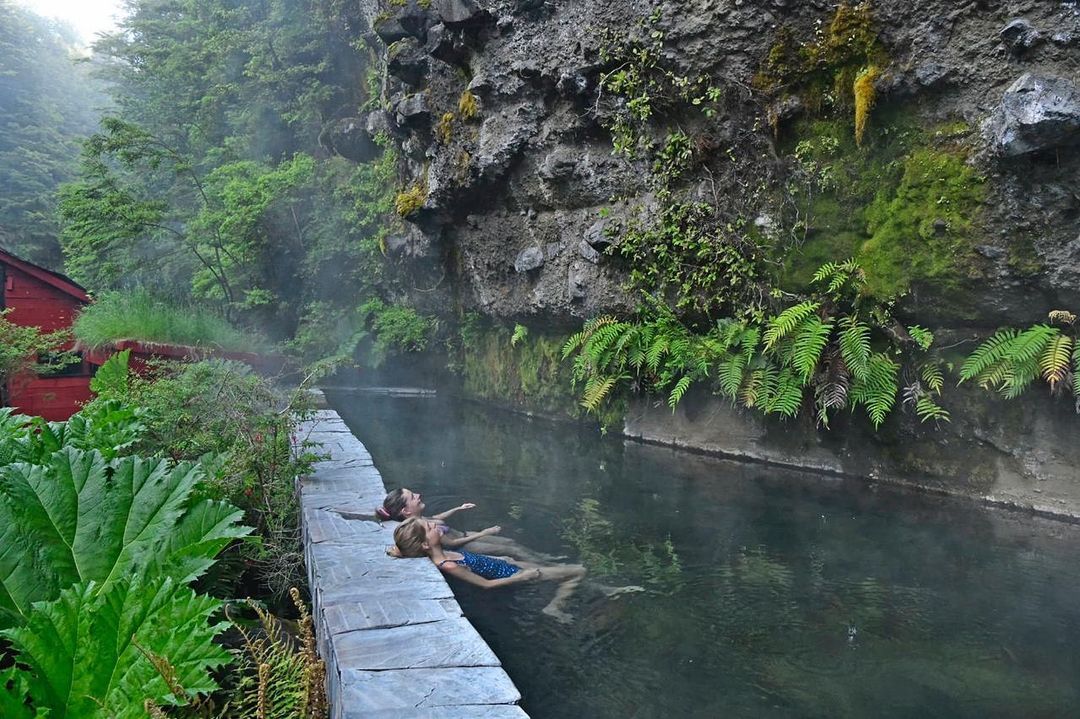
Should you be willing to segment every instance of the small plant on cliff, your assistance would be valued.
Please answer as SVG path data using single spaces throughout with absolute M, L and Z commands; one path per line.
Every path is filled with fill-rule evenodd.
M 423 183 L 416 183 L 411 187 L 398 193 L 394 202 L 394 208 L 396 213 L 403 218 L 408 217 L 418 211 L 423 205 L 427 196 L 427 190 Z
M 863 70 L 857 75 L 853 87 L 855 110 L 855 138 L 857 145 L 861 147 L 867 126 L 870 114 L 876 99 L 874 83 L 880 74 L 876 66 L 871 65 Z
M 996 390 L 1007 398 L 1015 398 L 1036 380 L 1040 379 L 1047 383 L 1053 397 L 1070 391 L 1077 400 L 1077 411 L 1080 412 L 1080 348 L 1075 337 L 1076 316 L 1068 311 L 1056 310 L 1049 313 L 1048 320 L 1051 324 L 1038 324 L 1022 331 L 1010 328 L 1002 329 L 983 343 L 966 359 L 960 370 L 960 382 L 973 381 L 983 388 Z
M 443 144 L 448 144 L 452 138 L 453 128 L 453 124 L 455 120 L 455 114 L 452 112 L 446 112 L 441 117 L 435 128 L 435 135 L 438 141 Z
M 478 102 L 474 94 L 470 90 L 465 90 L 459 98 L 458 107 L 458 112 L 463 120 L 467 121 L 476 117 L 479 113 L 479 107 Z

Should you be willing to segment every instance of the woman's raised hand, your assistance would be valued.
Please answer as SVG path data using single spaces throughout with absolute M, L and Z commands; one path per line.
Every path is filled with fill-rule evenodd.
M 458 507 L 458 509 L 463 510 L 471 509 L 476 507 L 475 503 L 468 502 L 464 503 Z

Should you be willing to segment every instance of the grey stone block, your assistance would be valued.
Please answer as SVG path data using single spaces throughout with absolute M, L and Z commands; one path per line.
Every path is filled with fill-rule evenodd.
M 349 710 L 371 713 L 398 708 L 408 710 L 459 707 L 482 711 L 486 705 L 508 705 L 520 700 L 520 693 L 501 669 L 485 667 L 408 670 L 381 672 L 347 670 L 342 672 L 343 684 L 347 687 L 342 698 Z
M 386 628 L 428 623 L 450 619 L 461 618 L 462 612 L 454 597 L 422 599 L 397 591 L 379 594 L 375 593 L 364 594 L 357 602 L 344 601 L 345 597 L 338 596 L 332 601 L 325 597 L 321 606 L 326 629 L 332 635 L 353 631 Z
M 515 705 L 471 705 L 458 707 L 442 707 L 434 709 L 406 709 L 402 708 L 365 713 L 352 713 L 347 709 L 339 716 L 343 719 L 528 719 L 528 715 L 519 707 Z
M 460 618 L 425 624 L 353 632 L 335 636 L 333 654 L 339 667 L 362 670 L 419 669 L 417 668 L 500 666 L 499 660 L 467 620 Z

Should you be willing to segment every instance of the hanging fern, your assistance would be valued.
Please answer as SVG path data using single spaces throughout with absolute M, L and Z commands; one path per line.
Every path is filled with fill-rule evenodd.
M 855 382 L 852 386 L 850 394 L 854 403 L 863 405 L 874 427 L 878 428 L 894 405 L 898 389 L 897 375 L 899 366 L 885 353 L 875 353 L 869 359 L 866 377 Z
M 907 328 L 909 334 L 919 347 L 924 351 L 929 349 L 933 342 L 934 336 L 930 330 L 917 325 L 912 325 Z
M 865 378 L 871 350 L 870 336 L 871 330 L 870 326 L 859 320 L 857 316 L 852 316 L 841 319 L 840 323 L 841 331 L 839 339 L 841 354 L 852 376 L 859 380 Z
M 1071 369 L 1073 338 L 1059 334 L 1050 339 L 1048 345 L 1039 359 L 1039 367 L 1043 378 L 1050 386 L 1052 392 L 1056 392 L 1059 384 L 1066 378 Z
M 817 311 L 820 305 L 816 302 L 806 301 L 788 308 L 775 318 L 770 321 L 764 336 L 764 349 L 768 351 L 772 350 L 780 340 L 786 337 L 808 317 Z
M 684 376 L 678 380 L 675 386 L 671 391 L 669 396 L 668 403 L 673 412 L 692 383 L 692 378 L 689 376 Z
M 827 293 L 834 296 L 840 294 L 846 284 L 854 278 L 859 285 L 864 281 L 861 266 L 852 258 L 840 263 L 830 262 L 823 265 L 814 273 L 810 283 L 825 286 Z
M 1010 328 L 1001 330 L 977 348 L 963 363 L 960 370 L 960 383 L 970 380 L 975 380 L 985 387 L 989 385 L 983 379 L 985 373 L 1007 357 L 1012 342 L 1017 336 L 1016 330 Z
M 833 327 L 832 323 L 824 322 L 816 316 L 812 315 L 803 322 L 794 337 L 794 341 L 791 350 L 790 361 L 803 385 L 809 380 L 818 364 L 823 350 L 829 340 Z

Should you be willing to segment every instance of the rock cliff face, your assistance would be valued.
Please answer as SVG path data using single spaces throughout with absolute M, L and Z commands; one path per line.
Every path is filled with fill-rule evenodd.
M 401 207 L 411 229 L 387 248 L 437 283 L 411 300 L 431 312 L 453 307 L 543 329 L 565 332 L 598 313 L 631 311 L 638 301 L 625 283 L 632 267 L 614 251 L 628 222 L 655 217 L 659 208 L 652 162 L 612 153 L 612 124 L 627 105 L 603 80 L 632 62 L 613 45 L 655 44 L 663 71 L 718 89 L 706 116 L 693 107 L 658 106 L 645 123 L 657 144 L 676 127 L 690 139 L 691 169 L 679 178 L 675 192 L 714 204 L 732 233 L 758 243 L 778 288 L 798 292 L 816 265 L 853 256 L 861 262 L 875 292 L 897 295 L 896 315 L 964 340 L 976 332 L 1041 321 L 1052 308 L 1080 309 L 1080 56 L 1080 6 L 1077 2 L 899 1 L 851 7 L 815 0 L 699 0 L 695 2 L 568 0 L 361 0 L 355 25 L 385 62 L 381 110 L 338 122 L 342 146 L 365 158 L 371 150 L 368 137 L 387 132 L 401 152 L 412 203 Z M 982 416 L 951 436 L 974 447 L 986 445 L 994 417 Z M 1005 474 L 1029 480 L 1067 474 L 1057 458 L 1051 471 L 1019 458 Z M 892 454 L 878 446 L 881 462 L 822 464 L 837 470 L 880 473 Z M 671 442 L 677 419 L 664 431 L 638 413 L 634 433 Z M 742 452 L 798 464 L 798 452 L 777 449 Z M 739 443 L 700 438 L 688 443 L 740 454 Z M 859 83 L 842 65 L 862 56 L 865 85 Z M 929 456 L 907 462 L 910 471 L 929 472 Z M 856 123 L 864 123 L 866 135 L 854 141 Z M 863 19 L 845 26 L 845 11 Z
M 709 0 L 691 3 L 495 0 L 361 1 L 370 43 L 386 56 L 385 109 L 359 123 L 370 131 L 389 130 L 405 153 L 412 181 L 426 193 L 422 207 L 409 217 L 418 229 L 408 244 L 411 258 L 440 265 L 452 282 L 444 284 L 466 306 L 500 318 L 539 321 L 561 326 L 602 311 L 627 309 L 635 303 L 622 288 L 627 268 L 605 254 L 605 225 L 638 207 L 650 208 L 645 179 L 649 166 L 612 155 L 611 136 L 603 126 L 613 101 L 600 90 L 600 76 L 614 68 L 603 59 L 606 30 L 625 34 L 628 41 L 651 32 L 663 32 L 665 61 L 687 77 L 705 75 L 726 93 L 714 119 L 695 128 L 709 143 L 700 171 L 686 185 L 708 179 L 708 191 L 734 217 L 781 231 L 808 231 L 796 251 L 813 256 L 813 245 L 835 228 L 810 206 L 805 227 L 796 227 L 777 192 L 797 179 L 796 142 L 813 137 L 797 124 L 810 114 L 794 92 L 761 89 L 756 81 L 785 39 L 794 49 L 812 42 L 833 19 L 837 4 L 824 2 Z M 884 132 L 900 113 L 906 126 L 950 129 L 967 162 L 986 180 L 981 204 L 967 212 L 971 227 L 952 279 L 961 280 L 963 299 L 937 291 L 933 277 L 915 277 L 902 304 L 906 312 L 936 326 L 990 326 L 1039 320 L 1053 307 L 1080 307 L 1080 195 L 1073 180 L 1080 168 L 1080 5 L 1074 2 L 981 2 L 879 3 L 872 6 L 873 27 L 886 59 L 876 82 L 877 105 L 869 125 Z M 831 115 L 851 126 L 842 108 Z

